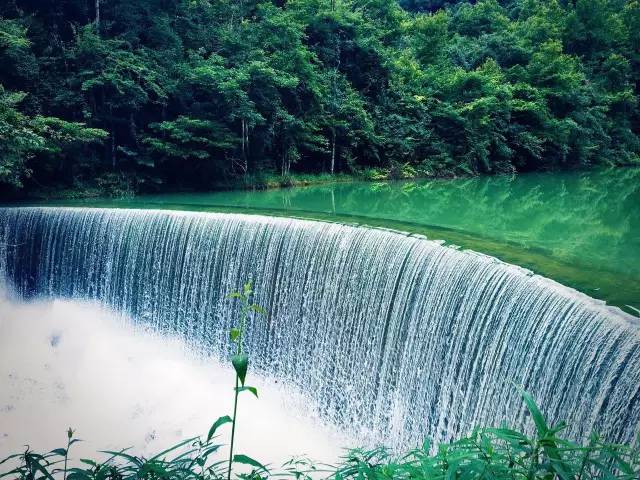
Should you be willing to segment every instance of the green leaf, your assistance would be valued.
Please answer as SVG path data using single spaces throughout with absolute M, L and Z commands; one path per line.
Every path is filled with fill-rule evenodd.
M 539 409 L 532 396 L 522 388 L 517 387 L 527 407 L 531 414 L 537 429 L 540 438 L 540 442 L 543 447 L 545 453 L 549 458 L 551 466 L 557 475 L 564 480 L 570 480 L 572 477 L 561 455 L 554 437 L 555 432 L 550 430 L 543 415 Z
M 202 452 L 201 456 L 205 459 L 212 453 L 214 453 L 218 451 L 220 449 L 221 445 L 216 444 L 218 445 L 213 445 Z
M 138 468 L 142 468 L 143 464 L 142 460 L 134 456 L 132 456 L 124 452 L 130 448 L 126 448 L 128 449 L 123 449 L 119 451 L 111 451 L 107 450 L 103 451 L 100 451 L 100 453 L 105 453 L 111 455 L 110 459 L 106 463 L 112 459 L 121 458 L 128 460 L 131 464 L 137 466 Z
M 266 315 L 266 313 L 267 313 L 265 309 L 259 305 L 255 304 L 252 304 L 250 307 L 253 311 L 259 314 Z
M 232 357 L 232 364 L 235 370 L 242 385 L 244 385 L 247 371 L 248 367 L 248 356 L 244 354 L 239 354 Z
M 233 422 L 232 421 L 232 419 L 228 416 L 221 416 L 214 422 L 209 431 L 207 437 L 207 443 L 209 442 L 215 433 L 216 430 L 221 426 L 225 424 Z
M 239 337 L 240 337 L 240 333 L 241 333 L 239 329 L 234 327 L 230 331 L 230 337 L 231 341 L 236 342 Z
M 87 480 L 92 478 L 90 474 L 85 471 L 78 469 L 70 469 L 68 474 L 66 478 L 68 479 L 66 480 L 83 480 L 87 479 Z
M 539 434 L 542 436 L 546 435 L 549 431 L 549 428 L 543 415 L 539 409 L 532 396 L 521 387 L 517 387 L 533 419 Z
M 193 437 L 182 441 L 177 444 L 170 447 L 164 450 L 148 460 L 151 461 L 155 461 L 166 455 L 166 454 L 171 452 L 182 448 L 183 446 L 193 442 L 198 437 Z
M 255 467 L 268 473 L 268 469 L 262 464 L 254 459 L 248 456 L 241 454 L 237 454 L 239 455 L 234 455 L 233 460 L 234 463 L 239 463 L 249 465 Z
M 255 395 L 257 399 L 258 397 L 258 393 L 257 388 L 250 386 L 244 386 L 242 387 L 237 387 L 235 390 L 239 393 L 244 391 L 248 391 Z

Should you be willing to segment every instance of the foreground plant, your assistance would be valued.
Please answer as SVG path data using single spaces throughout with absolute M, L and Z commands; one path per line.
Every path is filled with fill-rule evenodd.
M 530 394 L 521 389 L 521 394 L 536 428 L 536 435 L 532 437 L 508 428 L 476 428 L 469 436 L 449 444 L 440 445 L 434 455 L 428 441 L 419 449 L 412 450 L 398 459 L 392 458 L 385 449 L 352 451 L 343 465 L 332 475 L 336 480 L 357 479 L 385 480 L 389 479 L 462 480 L 490 479 L 503 480 L 636 480 L 640 478 L 640 451 L 637 447 L 607 443 L 594 434 L 589 438 L 588 445 L 584 445 L 561 438 L 559 434 L 567 425 L 562 423 L 555 427 L 550 427 Z
M 255 469 L 247 474 L 238 474 L 237 478 L 248 479 L 287 478 L 296 479 L 325 478 L 333 480 L 490 480 L 637 480 L 640 476 L 640 448 L 633 446 L 607 443 L 594 434 L 585 446 L 562 438 L 558 435 L 566 426 L 562 423 L 556 427 L 549 426 L 531 396 L 522 390 L 522 396 L 536 427 L 536 435 L 530 437 L 518 431 L 506 428 L 478 428 L 466 437 L 452 443 L 439 446 L 435 455 L 428 441 L 419 449 L 412 450 L 400 456 L 393 456 L 385 449 L 353 450 L 346 456 L 342 465 L 321 469 L 303 458 L 288 461 L 279 472 L 269 472 L 261 465 L 247 457 L 237 455 L 232 457 L 233 462 L 251 464 Z M 231 468 L 222 468 L 228 461 L 216 461 L 212 457 L 221 446 L 210 442 L 217 427 L 214 423 L 206 440 L 195 438 L 186 440 L 148 459 L 128 453 L 125 449 L 117 452 L 100 452 L 110 455 L 103 462 L 81 459 L 82 466 L 62 469 L 58 467 L 67 459 L 68 449 L 57 449 L 45 454 L 38 454 L 28 449 L 23 453 L 9 456 L 0 462 L 0 468 L 15 460 L 20 464 L 0 476 L 17 480 L 157 480 L 164 479 L 187 480 L 221 480 L 231 476 Z
M 207 442 L 210 442 L 218 428 L 231 422 L 231 434 L 227 467 L 227 480 L 231 480 L 233 463 L 238 463 L 248 465 L 260 471 L 268 472 L 267 468 L 256 460 L 246 455 L 240 454 L 234 455 L 235 438 L 238 410 L 238 400 L 241 392 L 250 392 L 258 398 L 257 388 L 245 384 L 249 362 L 249 358 L 243 348 L 243 339 L 246 331 L 248 318 L 253 314 L 266 315 L 264 308 L 252 302 L 253 289 L 250 281 L 243 285 L 242 291 L 236 291 L 229 294 L 228 298 L 237 300 L 241 306 L 238 322 L 229 330 L 229 337 L 235 349 L 231 362 L 236 374 L 235 378 L 233 416 L 224 415 L 218 418 L 211 427 L 207 436 Z
M 240 315 L 238 324 L 230 329 L 230 339 L 235 346 L 236 351 L 231 360 L 233 366 L 236 374 L 234 393 L 234 398 L 233 417 L 221 417 L 216 421 L 221 424 L 231 422 L 232 426 L 228 466 L 228 474 L 227 479 L 231 478 L 233 462 L 242 463 L 250 465 L 266 471 L 266 468 L 258 462 L 245 455 L 234 455 L 235 434 L 237 422 L 238 400 L 240 392 L 249 392 L 258 397 L 258 392 L 256 388 L 251 386 L 245 385 L 245 381 L 248 368 L 249 358 L 243 350 L 243 337 L 246 330 L 246 325 L 248 317 L 252 314 L 258 314 L 262 315 L 266 314 L 263 308 L 252 302 L 253 291 L 251 281 L 244 284 L 242 291 L 232 292 L 228 297 L 237 300 L 241 303 Z

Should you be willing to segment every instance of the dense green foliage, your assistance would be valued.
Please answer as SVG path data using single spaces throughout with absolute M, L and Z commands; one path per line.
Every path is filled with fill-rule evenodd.
M 316 465 L 306 459 L 299 458 L 291 460 L 281 467 L 265 466 L 245 455 L 234 455 L 234 464 L 246 469 L 234 477 L 251 479 L 286 478 L 305 480 L 328 478 L 335 480 L 390 480 L 394 479 L 435 480 L 586 480 L 594 479 L 621 480 L 636 480 L 640 474 L 640 452 L 637 448 L 621 445 L 607 444 L 594 435 L 584 446 L 561 438 L 562 425 L 551 429 L 530 396 L 523 391 L 524 398 L 538 433 L 532 437 L 508 428 L 487 428 L 474 430 L 468 437 L 439 447 L 434 454 L 428 443 L 401 456 L 392 456 L 382 448 L 370 451 L 356 450 L 350 452 L 339 466 Z M 130 479 L 223 480 L 229 473 L 226 461 L 219 460 L 221 446 L 215 436 L 188 439 L 150 458 L 140 457 L 127 450 L 109 452 L 100 460 L 83 459 L 78 463 L 68 460 L 73 454 L 73 445 L 78 441 L 70 429 L 66 447 L 42 454 L 30 450 L 8 457 L 0 462 L 0 477 L 12 480 L 126 480 Z M 218 420 L 211 429 L 215 431 L 221 425 Z
M 450 175 L 581 167 L 602 163 L 637 163 L 640 151 L 640 116 L 637 103 L 640 90 L 640 4 L 639 0 L 482 0 L 476 3 L 435 0 L 401 0 L 401 5 L 389 0 L 12 0 L 0 4 L 0 190 L 93 186 L 112 193 L 181 188 L 209 188 L 242 177 L 275 172 L 286 177 L 291 172 L 351 172 L 373 168 L 389 176 Z

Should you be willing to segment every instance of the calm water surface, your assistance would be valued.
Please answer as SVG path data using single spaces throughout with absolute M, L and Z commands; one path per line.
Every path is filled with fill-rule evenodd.
M 239 191 L 142 196 L 130 199 L 68 201 L 54 203 L 59 205 L 225 211 L 291 216 L 379 226 L 424 234 L 430 238 L 476 250 L 525 267 L 631 312 L 640 307 L 640 167 L 592 172 L 540 174 L 448 180 L 432 180 L 383 183 L 352 182 L 264 191 Z

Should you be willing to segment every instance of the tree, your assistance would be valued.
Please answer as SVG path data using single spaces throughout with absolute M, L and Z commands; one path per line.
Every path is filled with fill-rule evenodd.
M 106 132 L 96 129 L 86 128 L 83 124 L 65 121 L 54 117 L 30 117 L 19 111 L 18 107 L 27 95 L 22 92 L 7 92 L 0 84 L 0 182 L 13 187 L 23 187 L 23 181 L 33 175 L 33 169 L 29 162 L 38 154 L 51 154 L 57 156 L 57 164 L 76 145 L 88 144 L 101 141 L 106 137 Z
M 640 92 L 640 29 L 638 0 L 606 0 L 563 2 L 556 0 L 403 1 L 400 5 L 384 0 L 246 0 L 216 3 L 208 0 L 70 1 L 64 2 L 25 0 L 0 4 L 0 82 L 3 86 L 5 154 L 5 182 L 22 188 L 99 186 L 104 176 L 147 188 L 208 188 L 247 175 L 274 170 L 287 177 L 292 172 L 353 172 L 370 167 L 412 175 L 455 175 L 582 167 L 600 164 L 637 163 L 640 155 L 638 96 Z M 55 135 L 63 130 L 75 141 L 56 144 Z

